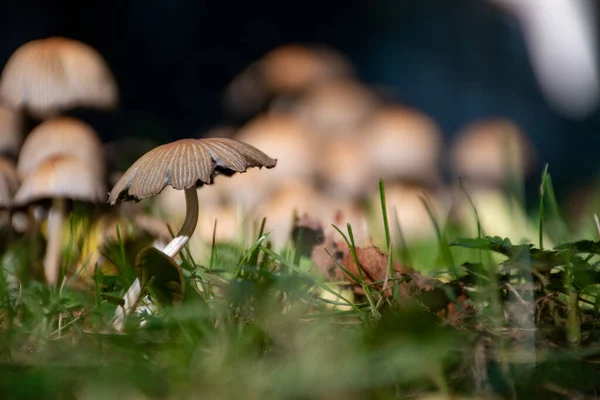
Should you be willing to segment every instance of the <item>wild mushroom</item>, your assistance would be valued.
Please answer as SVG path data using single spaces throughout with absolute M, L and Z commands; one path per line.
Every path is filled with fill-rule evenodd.
M 24 178 L 42 162 L 50 157 L 58 155 L 67 155 L 79 158 L 83 162 L 88 164 L 98 176 L 104 178 L 105 172 L 105 160 L 101 141 L 93 128 L 84 122 L 71 117 L 58 117 L 42 123 L 32 130 L 23 143 L 18 159 L 17 170 L 20 176 Z
M 455 175 L 465 177 L 472 181 L 478 186 L 500 187 L 511 179 L 517 178 L 530 173 L 535 162 L 535 150 L 531 142 L 524 132 L 511 120 L 504 118 L 485 118 L 468 124 L 459 131 L 452 143 L 450 154 L 451 168 Z
M 320 46 L 308 46 L 289 44 L 274 49 L 266 54 L 259 60 L 251 64 L 232 80 L 225 92 L 225 100 L 227 107 L 234 112 L 243 116 L 247 116 L 255 113 L 269 100 L 274 96 L 286 96 L 298 94 L 310 87 L 329 80 L 353 76 L 353 68 L 345 57 L 334 49 Z
M 323 82 L 308 89 L 292 107 L 291 112 L 301 121 L 310 126 L 312 131 L 326 139 L 335 138 L 347 138 L 352 137 L 358 127 L 379 105 L 379 100 L 375 93 L 358 81 L 349 79 L 337 79 Z
M 52 199 L 52 204 L 48 214 L 47 245 L 44 261 L 45 276 L 49 285 L 54 286 L 58 283 L 60 268 L 60 250 L 62 234 L 62 227 L 66 212 L 66 199 L 90 202 L 100 202 L 105 199 L 106 193 L 103 179 L 89 165 L 78 158 L 66 155 L 57 155 L 46 159 L 27 175 L 16 194 L 13 203 L 13 207 L 23 207 L 41 200 Z
M 277 168 L 264 174 L 256 170 L 248 172 L 252 175 L 252 179 L 245 179 L 241 176 L 237 176 L 227 181 L 223 187 L 227 193 L 228 197 L 247 210 L 259 204 L 285 181 L 297 179 L 312 179 L 315 174 L 315 165 L 317 164 L 318 144 L 310 135 L 306 127 L 292 116 L 282 115 L 262 115 L 255 118 L 242 127 L 236 135 L 236 139 L 261 149 L 268 153 L 278 154 L 279 158 Z
M 230 138 L 208 138 L 206 139 L 183 139 L 157 147 L 139 158 L 123 175 L 113 188 L 109 195 L 109 202 L 112 206 L 119 200 L 132 200 L 137 201 L 155 196 L 169 185 L 178 190 L 184 190 L 186 202 L 186 217 L 180 230 L 175 237 L 162 251 L 172 258 L 184 247 L 196 228 L 198 217 L 198 198 L 196 188 L 212 184 L 216 175 L 222 174 L 230 176 L 237 172 L 244 172 L 251 167 L 259 167 L 274 168 L 277 162 L 259 150 L 245 143 Z M 136 279 L 126 294 L 123 310 L 117 308 L 114 325 L 116 329 L 122 329 L 125 316 L 134 307 L 141 293 L 140 281 Z
M 118 95 L 117 85 L 106 63 L 100 54 L 90 46 L 78 41 L 61 37 L 51 37 L 44 39 L 31 41 L 18 48 L 12 55 L 6 64 L 0 78 L 0 95 L 5 102 L 15 108 L 25 108 L 34 115 L 44 118 L 54 115 L 61 110 L 80 106 L 104 109 L 111 109 L 116 106 Z
M 364 140 L 363 146 L 366 162 L 377 174 L 372 180 L 379 178 L 389 181 L 398 181 L 416 183 L 429 187 L 436 186 L 440 179 L 439 165 L 442 145 L 442 135 L 440 129 L 433 119 L 418 110 L 397 106 L 382 108 L 371 116 L 361 129 Z

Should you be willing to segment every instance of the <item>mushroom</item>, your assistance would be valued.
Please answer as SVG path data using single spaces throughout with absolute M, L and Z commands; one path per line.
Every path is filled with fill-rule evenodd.
M 93 128 L 84 122 L 71 117 L 58 117 L 44 122 L 31 131 L 23 143 L 18 159 L 17 170 L 20 176 L 24 178 L 42 162 L 55 155 L 70 155 L 78 158 L 92 169 L 97 176 L 104 178 L 105 172 L 105 162 L 102 144 Z
M 229 198 L 238 204 L 242 204 L 244 209 L 249 209 L 255 206 L 285 181 L 296 179 L 313 179 L 315 172 L 318 146 L 303 124 L 291 116 L 281 115 L 262 115 L 255 118 L 240 129 L 236 136 L 237 139 L 263 150 L 268 153 L 278 154 L 279 158 L 277 169 L 263 173 L 256 170 L 249 172 L 254 179 L 245 179 L 241 176 L 232 178 L 223 186 Z
M 60 251 L 62 232 L 62 227 L 66 211 L 66 199 L 90 202 L 100 202 L 105 199 L 106 193 L 103 179 L 86 163 L 76 157 L 67 155 L 55 155 L 45 160 L 26 176 L 16 194 L 13 203 L 13 207 L 23 207 L 45 199 L 52 199 L 52 204 L 48 214 L 47 245 L 44 261 L 44 269 L 46 279 L 50 286 L 55 286 L 58 282 L 60 270 Z
M 15 108 L 25 108 L 34 115 L 45 119 L 61 110 L 80 106 L 93 108 L 112 109 L 117 105 L 118 89 L 113 76 L 101 55 L 93 48 L 81 42 L 61 37 L 52 37 L 31 41 L 18 48 L 12 55 L 6 64 L 0 78 L 0 95 L 7 104 Z
M 349 61 L 336 51 L 330 48 L 313 46 L 312 47 L 290 44 L 276 48 L 265 55 L 261 61 L 261 71 L 268 89 L 273 93 L 287 93 L 300 91 L 308 87 L 334 78 L 349 77 L 353 73 Z
M 360 200 L 373 189 L 377 188 L 377 178 L 374 174 L 374 168 L 368 163 L 364 154 L 364 150 L 368 141 L 369 137 L 360 137 L 355 140 L 341 140 L 329 141 L 321 147 L 320 152 L 318 175 L 321 187 L 324 193 L 339 200 Z
M 289 44 L 274 49 L 266 54 L 258 61 L 253 63 L 236 76 L 228 86 L 225 93 L 225 100 L 227 107 L 236 113 L 247 116 L 256 112 L 269 100 L 274 96 L 284 95 L 294 95 L 310 87 L 331 79 L 350 77 L 353 73 L 350 63 L 343 55 L 333 49 L 321 46 L 308 46 Z
M 255 221 L 260 221 L 266 217 L 266 224 L 265 228 L 270 234 L 269 239 L 273 244 L 274 248 L 279 249 L 283 248 L 289 241 L 293 225 L 295 214 L 300 215 L 306 213 L 312 216 L 320 206 L 318 202 L 319 196 L 317 191 L 312 182 L 313 181 L 296 179 L 283 183 L 280 187 L 266 202 L 261 204 L 249 213 L 249 218 Z
M 186 217 L 180 230 L 173 240 L 163 249 L 163 253 L 173 258 L 186 244 L 196 228 L 198 216 L 198 204 L 197 187 L 213 184 L 215 176 L 221 174 L 230 176 L 238 172 L 244 172 L 251 167 L 259 167 L 274 168 L 277 162 L 259 150 L 248 144 L 230 138 L 208 138 L 206 139 L 183 139 L 157 147 L 139 158 L 123 175 L 113 188 L 109 195 L 109 202 L 112 206 L 119 200 L 132 200 L 137 201 L 155 196 L 169 185 L 178 190 L 184 190 L 186 202 Z M 141 292 L 140 282 L 137 278 L 126 294 L 124 310 L 116 309 L 114 327 L 122 330 L 125 316 L 135 305 Z
M 383 108 L 371 116 L 361 130 L 364 139 L 363 147 L 366 163 L 378 174 L 371 179 L 381 178 L 387 181 L 415 182 L 427 186 L 433 186 L 440 181 L 439 165 L 442 143 L 442 136 L 439 128 L 433 119 L 421 112 L 411 108 L 394 106 Z
M 515 123 L 505 118 L 486 118 L 468 124 L 460 130 L 452 144 L 450 157 L 451 167 L 454 173 L 459 176 L 463 176 L 471 180 L 479 186 L 491 186 L 500 187 L 510 179 L 529 173 L 534 165 L 535 155 L 535 150 L 529 139 Z
M 379 99 L 370 89 L 356 80 L 346 79 L 340 79 L 323 82 L 310 88 L 292 107 L 291 112 L 301 121 L 311 127 L 312 131 L 326 139 L 335 138 L 350 138 L 355 134 L 358 127 L 376 108 L 379 104 Z

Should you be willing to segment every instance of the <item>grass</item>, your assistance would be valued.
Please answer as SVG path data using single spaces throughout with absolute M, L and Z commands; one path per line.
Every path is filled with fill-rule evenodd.
M 284 251 L 272 250 L 263 220 L 256 239 L 248 246 L 213 241 L 209 257 L 195 261 L 185 250 L 175 267 L 155 260 L 151 266 L 137 261 L 137 270 L 155 293 L 154 312 L 141 312 L 128 319 L 123 333 L 113 332 L 110 322 L 118 301 L 136 275 L 136 256 L 153 238 L 121 225 L 116 238 L 104 246 L 103 255 L 83 282 L 71 277 L 60 288 L 50 289 L 41 282 L 40 269 L 45 239 L 37 232 L 19 235 L 5 229 L 0 235 L 2 253 L 0 275 L 0 392 L 5 399 L 204 398 L 233 399 L 416 399 L 435 394 L 457 398 L 595 398 L 600 382 L 600 296 L 600 241 L 569 241 L 569 232 L 559 212 L 547 169 L 542 178 L 539 214 L 533 220 L 539 222 L 538 246 L 493 236 L 483 230 L 475 203 L 462 185 L 477 224 L 477 237 L 468 238 L 458 225 L 444 224 L 429 210 L 438 238 L 412 247 L 402 239 L 394 244 L 390 230 L 401 228 L 385 208 L 385 188 L 381 182 L 383 233 L 386 254 L 391 254 L 381 281 L 369 282 L 362 267 L 357 274 L 348 273 L 366 295 L 358 295 L 326 280 L 305 256 L 290 248 Z M 64 260 L 75 260 L 91 230 L 76 230 L 96 218 L 87 211 L 72 214 Z M 407 263 L 440 248 L 437 264 L 427 266 L 428 273 L 445 277 L 423 285 L 418 274 L 402 274 L 393 269 L 397 262 Z M 356 264 L 360 264 L 351 226 L 337 229 Z M 387 287 L 392 287 L 390 298 L 382 295 Z M 179 273 L 183 275 L 183 288 L 177 285 Z M 543 241 L 546 233 L 557 245 Z

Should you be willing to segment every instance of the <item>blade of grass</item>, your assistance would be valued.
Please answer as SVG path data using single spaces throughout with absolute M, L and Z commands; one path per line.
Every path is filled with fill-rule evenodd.
M 380 178 L 379 183 L 379 190 L 382 214 L 387 251 L 388 256 L 387 277 L 393 279 L 396 277 L 396 272 L 393 268 L 393 259 L 391 235 L 389 224 L 388 214 L 387 209 L 387 205 L 385 193 L 385 187 L 384 180 Z M 395 303 L 399 297 L 399 286 L 392 286 L 392 297 Z M 386 287 L 385 283 L 382 292 L 385 292 Z
M 212 271 L 214 263 L 214 260 L 216 256 L 216 237 L 217 223 L 217 219 L 215 218 L 212 235 L 210 259 L 209 261 L 209 265 L 208 272 Z
M 394 206 L 393 211 L 395 225 L 399 236 L 401 260 L 404 266 L 413 266 L 412 257 L 408 245 L 405 238 L 404 233 L 399 220 L 398 215 L 397 208 Z
M 303 270 L 299 267 L 290 263 L 270 249 L 261 245 L 260 244 L 260 249 L 266 254 L 277 262 L 285 266 L 291 270 L 296 272 L 301 276 L 307 278 L 312 281 L 315 285 L 324 290 L 332 294 L 341 300 L 346 304 L 350 306 L 358 313 L 363 317 L 363 311 L 359 308 L 352 302 L 339 293 L 338 293 L 321 282 L 317 279 L 311 274 Z
M 449 242 L 446 237 L 444 233 L 440 227 L 434 214 L 430 206 L 429 202 L 424 195 L 418 196 L 425 207 L 427 212 L 434 227 L 438 241 L 439 246 L 446 263 L 447 263 L 449 272 L 452 274 L 454 279 L 458 279 L 458 272 L 454 264 L 454 261 L 448 245 Z
M 548 164 L 545 164 L 542 174 L 541 178 L 540 189 L 539 212 L 539 226 L 538 231 L 539 241 L 539 245 L 540 251 L 544 249 L 543 231 L 544 225 L 544 202 L 545 192 L 546 178 L 548 171 Z
M 363 269 L 359 261 L 357 256 L 354 238 L 351 226 L 348 222 L 347 226 L 348 232 L 348 238 L 337 226 L 333 225 L 333 226 L 340 234 L 346 243 L 349 249 L 358 270 L 360 279 L 358 283 L 362 286 L 364 290 L 371 309 L 372 314 L 374 318 L 378 318 L 381 316 L 379 312 L 376 307 L 376 304 L 371 293 L 370 287 L 365 281 L 362 269 Z

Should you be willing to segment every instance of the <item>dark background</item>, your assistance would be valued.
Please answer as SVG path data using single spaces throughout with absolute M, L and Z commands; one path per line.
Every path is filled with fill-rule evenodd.
M 600 114 L 598 110 L 583 120 L 571 120 L 555 113 L 543 98 L 534 77 L 517 20 L 482 0 L 323 0 L 319 1 L 145 0 L 63 1 L 3 0 L 0 10 L 0 63 L 4 64 L 14 49 L 27 41 L 54 35 L 60 35 L 84 41 L 99 50 L 108 61 L 120 85 L 121 105 L 115 114 L 89 113 L 83 116 L 98 129 L 105 140 L 125 136 L 142 136 L 164 141 L 201 134 L 217 124 L 238 123 L 223 107 L 222 92 L 229 81 L 247 65 L 278 45 L 291 42 L 328 44 L 344 52 L 355 65 L 360 79 L 384 90 L 397 100 L 418 107 L 435 118 L 449 139 L 462 124 L 479 117 L 502 115 L 512 118 L 524 128 L 538 148 L 540 164 L 548 162 L 559 189 L 595 176 L 600 166 Z

